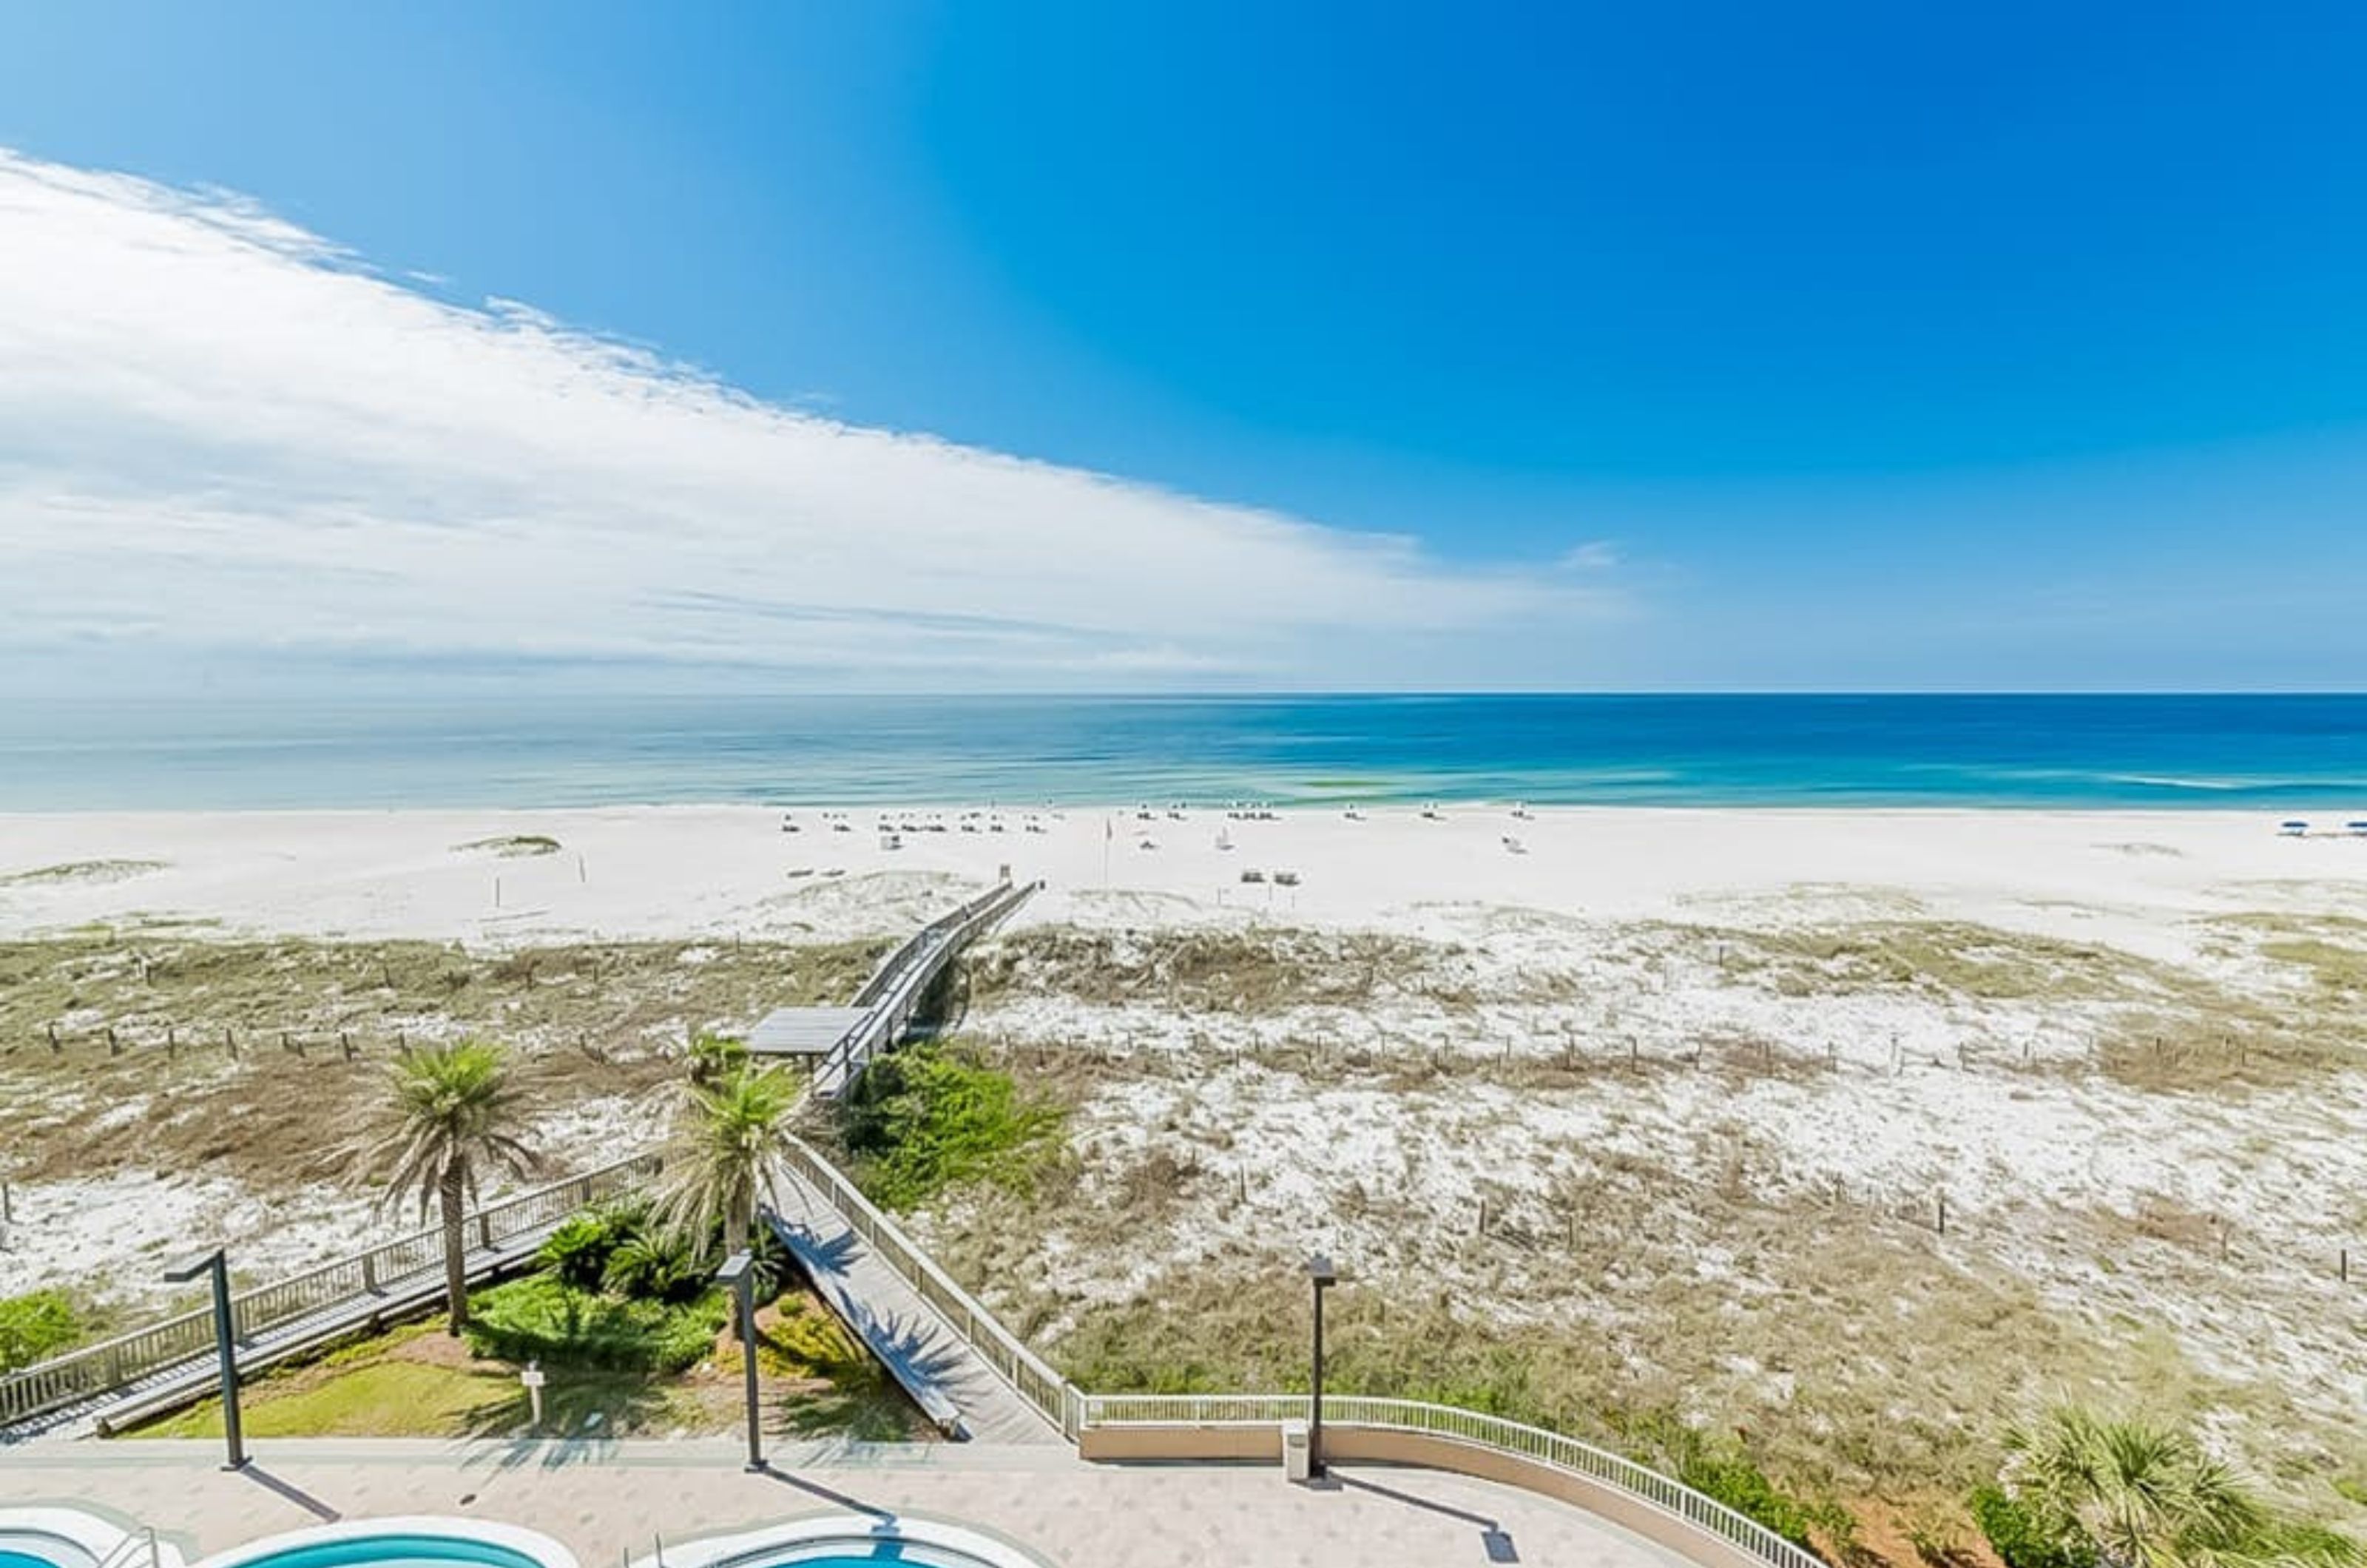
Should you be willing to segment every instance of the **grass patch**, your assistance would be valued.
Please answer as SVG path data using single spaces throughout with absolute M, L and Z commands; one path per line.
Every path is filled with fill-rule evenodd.
M 527 858 L 557 853 L 563 847 L 557 839 L 541 835 L 511 835 L 485 838 L 454 845 L 454 852 L 477 852 L 489 853 L 504 858 Z
M 476 1358 L 429 1322 L 345 1343 L 309 1360 L 277 1368 L 248 1386 L 242 1394 L 244 1429 L 256 1437 L 512 1438 L 533 1432 L 532 1407 L 514 1361 Z M 896 1387 L 814 1299 L 800 1291 L 759 1313 L 760 1391 L 772 1429 L 801 1435 L 891 1441 L 925 1435 L 925 1425 Z M 673 1374 L 570 1362 L 547 1362 L 542 1436 L 617 1437 L 731 1432 L 742 1419 L 742 1370 L 736 1348 L 712 1337 L 695 1366 Z M 133 1438 L 210 1438 L 221 1434 L 221 1402 L 210 1399 L 128 1435 Z
M 1901 919 L 1802 931 L 1717 930 L 1699 933 L 1712 943 L 1727 973 L 1763 984 L 1786 996 L 1823 995 L 1865 989 L 1905 989 L 1994 1001 L 2114 1000 L 2157 993 L 2168 982 L 2166 975 L 2148 962 L 2114 949 L 2013 932 L 1969 922 Z
M 48 1288 L 0 1300 L 0 1372 L 13 1371 L 69 1349 L 85 1337 L 88 1329 L 73 1297 L 62 1289 Z
M 871 1199 L 892 1211 L 906 1211 L 949 1188 L 981 1181 L 1022 1189 L 1058 1151 L 1066 1111 L 1056 1103 L 1022 1095 L 1012 1077 L 955 1042 L 918 1042 L 876 1060 L 840 1104 L 840 1129 L 846 1148 L 855 1159 L 855 1179 Z
M 1095 1005 L 1158 1003 L 1185 1010 L 1251 1013 L 1312 1006 L 1365 1007 L 1380 997 L 1409 996 L 1449 1007 L 1474 1006 L 1482 997 L 1461 948 L 1379 933 L 1329 932 L 1293 927 L 1262 929 L 1252 932 L 1188 930 L 1112 931 L 1044 926 L 1005 934 L 973 955 L 965 966 L 976 1001 L 1009 994 L 1065 995 Z M 1570 995 L 1571 984 L 1563 976 L 1541 974 L 1522 980 L 1523 994 L 1548 1000 Z
M 72 883 L 89 884 L 111 884 L 164 869 L 169 863 L 153 860 L 130 859 L 106 859 L 63 863 L 0 876 L 0 887 L 50 886 Z

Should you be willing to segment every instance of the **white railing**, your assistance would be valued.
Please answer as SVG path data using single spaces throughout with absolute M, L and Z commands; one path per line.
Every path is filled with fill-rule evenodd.
M 1080 1429 L 1082 1400 L 1078 1391 L 950 1277 L 826 1159 L 803 1142 L 791 1137 L 787 1144 L 787 1164 L 869 1244 L 875 1254 L 911 1286 L 962 1341 L 1071 1442 Z
M 1524 1457 L 1614 1489 L 1716 1536 L 1778 1568 L 1826 1568 L 1814 1553 L 1709 1496 L 1647 1466 L 1559 1433 L 1461 1408 L 1392 1398 L 1327 1395 L 1323 1407 L 1326 1427 L 1360 1427 L 1420 1433 Z M 1308 1395 L 1231 1395 L 1095 1394 L 1081 1396 L 1084 1427 L 1245 1425 L 1266 1426 L 1309 1416 Z
M 147 1528 L 140 1533 L 128 1533 L 98 1562 L 97 1568 L 133 1568 L 134 1564 L 144 1562 L 147 1568 L 162 1568 L 162 1559 L 154 1529 Z
M 210 1306 L 158 1321 L 0 1377 L 0 1427 L 132 1385 L 154 1373 L 214 1353 L 214 1329 Z M 443 1232 L 439 1227 L 415 1232 L 286 1279 L 236 1293 L 231 1298 L 234 1330 L 239 1340 L 248 1343 L 312 1314 L 377 1296 L 443 1269 Z M 569 1214 L 632 1187 L 632 1178 L 654 1168 L 657 1156 L 644 1154 L 484 1206 L 465 1217 L 465 1233 L 470 1247 L 490 1249 L 554 1225 Z

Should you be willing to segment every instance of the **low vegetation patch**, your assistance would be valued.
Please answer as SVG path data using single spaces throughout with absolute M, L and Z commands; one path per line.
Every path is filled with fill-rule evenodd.
M 1994 1001 L 2124 999 L 2157 990 L 2166 980 L 2152 964 L 2102 945 L 2069 942 L 1966 922 L 1922 919 L 1877 921 L 1807 930 L 1722 930 L 1706 933 L 1724 969 L 1738 977 L 1756 979 L 1786 995 L 1818 995 L 1870 988 L 1904 988 Z
M 122 881 L 166 868 L 168 863 L 153 860 L 130 859 L 105 859 L 59 863 L 12 874 L 0 874 L 0 887 L 49 886 L 73 883 L 88 884 L 106 884 Z
M 1416 996 L 1444 1006 L 1472 1006 L 1482 996 L 1463 950 L 1405 937 L 1370 932 L 1330 932 L 1302 928 L 1263 928 L 1251 931 L 1170 929 L 1135 932 L 1042 926 L 1007 934 L 980 952 L 967 966 L 974 1000 L 986 1001 L 1013 992 L 1064 994 L 1092 1004 L 1159 1003 L 1186 1010 L 1259 1013 L 1308 1006 L 1365 1006 L 1384 995 Z M 1546 987 L 1557 997 L 1567 990 L 1552 976 L 1535 976 L 1521 983 L 1524 996 Z
M 547 1364 L 663 1373 L 684 1371 L 704 1358 L 729 1317 L 729 1300 L 722 1291 L 710 1288 L 682 1303 L 611 1294 L 571 1285 L 552 1275 L 539 1274 L 490 1289 L 474 1296 L 465 1337 L 473 1354 L 515 1362 L 536 1359 Z
M 843 1002 L 864 980 L 883 944 L 691 942 L 564 943 L 487 953 L 426 942 L 345 942 L 300 940 L 213 940 L 146 932 L 0 942 L 0 1103 L 8 1106 L 8 1150 L 17 1180 L 96 1177 L 126 1166 L 223 1175 L 278 1191 L 319 1178 L 338 1132 L 381 1098 L 385 1066 L 403 1046 L 474 1035 L 514 1044 L 520 1089 L 538 1114 L 598 1098 L 637 1096 L 674 1077 L 688 1035 L 741 1026 L 776 1004 Z M 159 1108 L 136 1138 L 92 1136 L 91 1122 L 144 1099 Z
M 11 1371 L 40 1361 L 73 1348 L 88 1331 L 74 1299 L 64 1291 L 51 1287 L 0 1300 L 0 1372 Z
M 509 835 L 470 840 L 454 846 L 454 852 L 489 853 L 504 858 L 527 858 L 557 853 L 562 847 L 559 840 L 542 835 Z
M 855 1163 L 855 1178 L 872 1200 L 893 1211 L 905 1211 L 951 1188 L 978 1181 L 1024 1188 L 1045 1163 L 1057 1156 L 1066 1111 L 1056 1103 L 1023 1095 L 1011 1076 L 956 1042 L 923 1042 L 875 1059 L 852 1092 L 840 1102 L 840 1134 Z

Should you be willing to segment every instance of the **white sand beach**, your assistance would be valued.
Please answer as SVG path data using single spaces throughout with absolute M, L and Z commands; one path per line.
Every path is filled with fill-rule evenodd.
M 104 927 L 155 942 L 257 934 L 459 942 L 475 951 L 591 940 L 729 940 L 820 942 L 903 934 L 1008 869 L 1046 887 L 977 957 L 965 1032 L 1069 1077 L 1080 1185 L 1048 1211 L 957 1204 L 913 1217 L 931 1244 L 1055 1338 L 1098 1314 L 1329 1248 L 1365 1275 L 1425 1279 L 1488 1320 L 1616 1347 L 1630 1398 L 1811 1434 L 1909 1418 L 1927 1450 L 2005 1418 L 2033 1380 L 2092 1379 L 2107 1391 L 2186 1391 L 2245 1452 L 2335 1455 L 2367 1393 L 2357 1259 L 2367 1260 L 2367 1075 L 2357 1051 L 2367 958 L 2367 843 L 2329 813 L 2301 837 L 2256 814 L 1939 810 L 1535 809 L 1466 805 L 1234 817 L 1218 810 L 797 809 L 716 808 L 18 816 L 0 818 L 0 936 L 17 941 Z M 0 1293 L 36 1282 L 146 1280 L 162 1230 L 230 1235 L 257 1278 L 325 1254 L 364 1224 L 362 1201 L 317 1185 L 258 1194 L 209 1173 L 163 1168 L 22 1185 Z M 647 1103 L 591 1082 L 547 1131 L 561 1152 L 614 1150 L 654 1133 Z M 0 1042 L 0 1069 L 40 1089 L 40 1114 L 103 1133 L 129 1113 L 49 1080 L 32 1042 Z
M 955 894 L 1000 874 L 1048 884 L 1024 920 L 1117 926 L 1259 919 L 1346 929 L 1415 921 L 1438 906 L 1524 908 L 1602 919 L 1682 919 L 1753 910 L 1779 921 L 1787 902 L 1857 898 L 1870 916 L 1910 899 L 1928 913 L 2180 955 L 2188 918 L 2271 908 L 2317 913 L 2367 910 L 2367 840 L 2326 813 L 2303 838 L 2260 814 L 1970 810 L 1573 808 L 1446 806 L 1434 821 L 1413 807 L 1278 811 L 1271 820 L 1235 820 L 1221 809 L 1031 810 L 955 806 L 943 808 L 775 811 L 753 807 L 659 807 L 594 810 L 0 815 L 0 932 L 22 935 L 97 922 L 215 922 L 226 930 L 357 938 L 413 937 L 480 942 L 742 933 L 821 939 L 909 930 Z M 500 840 L 554 840 L 548 853 L 502 852 Z M 880 824 L 915 827 L 887 849 Z

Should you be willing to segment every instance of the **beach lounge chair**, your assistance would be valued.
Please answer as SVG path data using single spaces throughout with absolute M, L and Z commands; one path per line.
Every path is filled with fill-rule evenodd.
M 2281 824 L 2280 830 L 2284 836 L 2298 837 L 2306 837 L 2309 830 L 2308 821 L 2298 819 L 2288 819 Z

